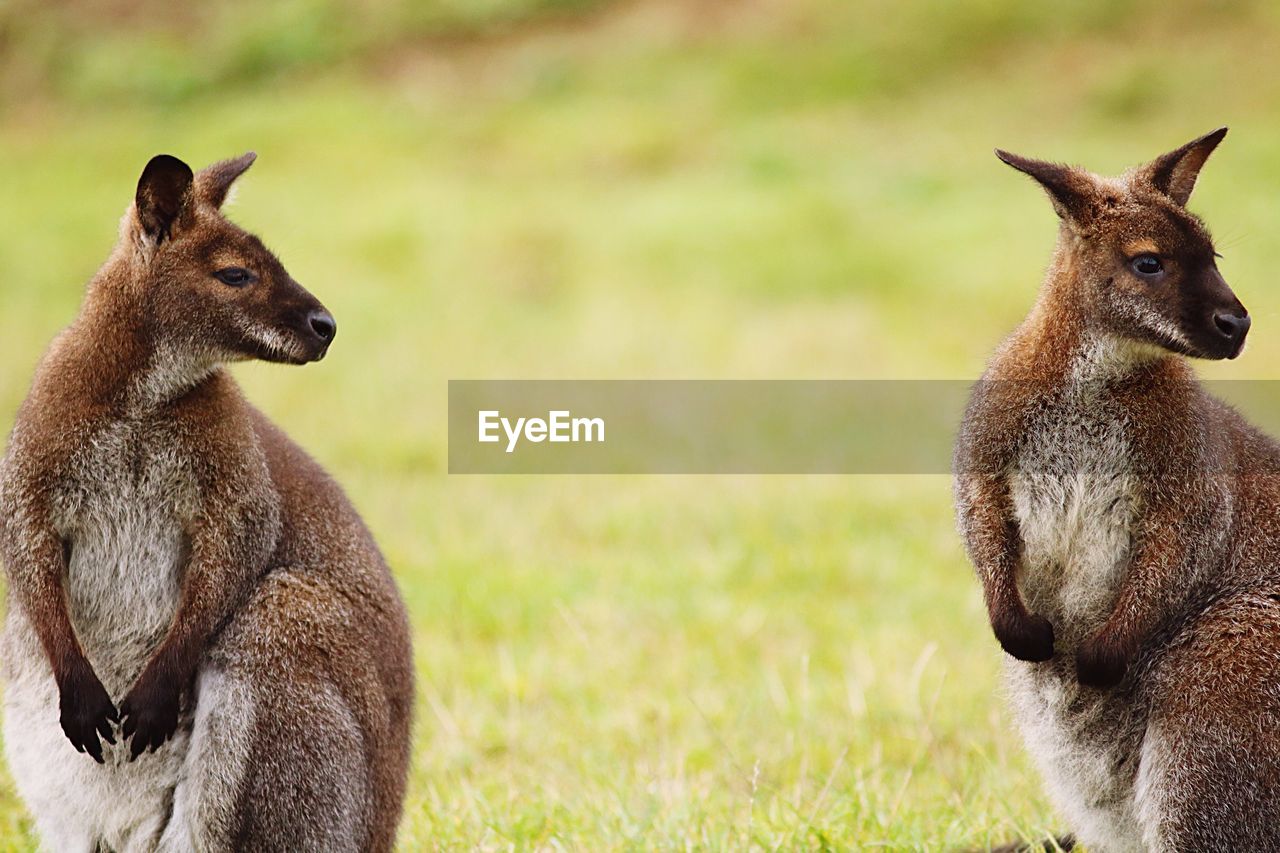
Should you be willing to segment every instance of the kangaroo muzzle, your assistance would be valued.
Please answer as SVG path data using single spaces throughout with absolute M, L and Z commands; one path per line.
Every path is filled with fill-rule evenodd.
M 1213 314 L 1212 319 L 1214 328 L 1226 344 L 1230 353 L 1227 358 L 1235 358 L 1243 349 L 1246 337 L 1251 325 L 1251 318 L 1242 308 L 1238 311 L 1218 311 Z

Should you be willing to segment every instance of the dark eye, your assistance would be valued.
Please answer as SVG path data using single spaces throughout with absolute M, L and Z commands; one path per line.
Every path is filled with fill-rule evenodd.
M 230 286 L 239 287 L 247 285 L 254 281 L 254 275 L 249 271 L 240 267 L 228 267 L 217 271 L 213 273 L 214 277 L 223 283 Z
M 1138 274 L 1144 276 L 1154 276 L 1160 274 L 1164 269 L 1162 264 L 1159 258 L 1152 254 L 1144 254 L 1138 256 L 1131 261 L 1131 267 Z

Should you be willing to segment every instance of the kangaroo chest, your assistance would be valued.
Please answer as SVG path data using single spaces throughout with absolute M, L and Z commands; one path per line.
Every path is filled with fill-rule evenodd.
M 1138 485 L 1131 462 L 1131 446 L 1122 414 L 1107 400 L 1081 390 L 1046 408 L 1028 431 L 1010 478 L 1011 495 L 1022 541 L 1024 570 L 1019 582 L 1029 607 L 1051 619 L 1063 643 L 1072 644 L 1105 620 L 1127 568 L 1138 504 Z
M 1047 617 L 1054 626 L 1057 658 L 1041 665 L 1010 661 L 1006 668 L 1006 688 L 1028 749 L 1039 764 L 1055 802 L 1077 827 L 1117 840 L 1117 849 L 1128 849 L 1122 840 L 1138 837 L 1131 809 L 1132 759 L 1141 737 L 1141 719 L 1134 716 L 1131 697 L 1114 694 L 1084 696 L 1076 682 L 1072 650 L 1107 619 L 1129 564 L 1135 518 L 1140 509 L 1137 477 L 1132 463 L 1133 448 L 1122 413 L 1106 400 L 1082 392 L 1068 395 L 1042 411 L 1025 436 L 1008 482 L 1023 546 L 1023 568 L 1018 583 L 1029 609 Z
M 72 619 L 85 650 L 109 690 L 127 687 L 166 632 L 177 606 L 182 572 L 188 552 L 187 526 L 194 513 L 196 486 L 190 461 L 170 423 L 122 420 L 108 425 L 93 436 L 73 463 L 73 477 L 57 500 L 59 529 L 69 547 L 67 588 Z

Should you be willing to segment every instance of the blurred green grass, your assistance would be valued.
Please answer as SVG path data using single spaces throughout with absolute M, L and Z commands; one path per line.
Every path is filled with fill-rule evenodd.
M 988 844 L 1059 828 L 1001 708 L 997 651 L 951 524 L 948 478 L 446 477 L 447 378 L 946 378 L 976 376 L 987 353 L 1029 307 L 1054 237 L 1054 218 L 1038 190 L 990 156 L 993 145 L 1115 172 L 1225 122 L 1234 130 L 1205 173 L 1193 204 L 1220 236 L 1224 272 L 1256 319 L 1245 359 L 1205 369 L 1212 376 L 1272 376 L 1280 349 L 1266 238 L 1280 227 L 1280 37 L 1268 3 L 1085 3 L 1062 7 L 1011 2 L 556 2 L 541 0 L 357 6 L 299 0 L 262 14 L 236 1 L 182 13 L 176 4 L 99 2 L 0 6 L 0 317 L 0 413 L 14 411 L 43 345 L 73 315 L 83 284 L 107 253 L 140 168 L 154 152 L 174 152 L 196 165 L 252 148 L 261 154 L 233 209 L 336 314 L 343 332 L 328 360 L 301 370 L 252 365 L 236 371 L 252 397 L 343 480 L 385 548 L 412 610 L 421 690 L 403 847 L 924 848 Z M 0 850 L 34 844 L 11 786 L 0 781 Z

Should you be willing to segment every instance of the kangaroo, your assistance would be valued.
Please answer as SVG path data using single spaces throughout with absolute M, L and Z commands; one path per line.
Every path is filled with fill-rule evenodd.
M 1000 160 L 1035 179 L 1045 189 L 1060 220 L 1057 246 L 1037 302 L 1023 322 L 998 349 L 971 397 L 955 451 L 958 526 L 980 580 L 994 634 L 1006 652 L 1006 680 L 1016 721 L 1060 811 L 1081 843 L 1095 851 L 1277 849 L 1280 839 L 1280 694 L 1276 682 L 1280 631 L 1280 447 L 1196 383 L 1188 358 L 1231 359 L 1242 352 L 1251 319 L 1218 270 L 1213 242 L 1203 223 L 1185 208 L 1202 166 L 1226 133 L 1222 127 L 1116 179 L 998 151 Z
M 90 281 L 77 319 L 50 345 L 19 412 L 0 471 L 0 552 L 10 581 L 0 657 L 4 674 L 4 745 L 9 768 L 47 849 L 59 851 L 242 850 L 386 850 L 392 847 L 406 782 L 413 678 L 407 618 L 396 587 L 372 537 L 334 480 L 245 399 L 222 365 L 251 358 L 298 365 L 322 359 L 337 333 L 334 319 L 255 237 L 225 219 L 220 210 L 233 182 L 255 161 L 251 152 L 197 173 L 175 157 L 160 154 L 145 165 L 112 255 Z

